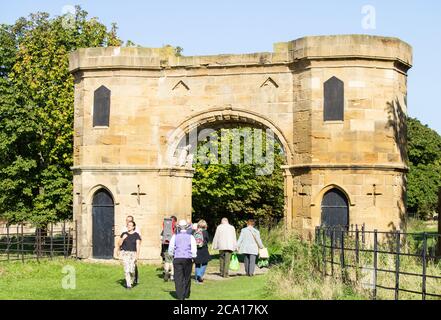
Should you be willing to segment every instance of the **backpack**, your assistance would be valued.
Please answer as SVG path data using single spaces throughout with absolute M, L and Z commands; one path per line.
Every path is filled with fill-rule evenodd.
M 169 218 L 164 218 L 163 223 L 162 243 L 165 244 L 169 244 L 172 237 L 176 232 L 176 224 L 173 219 Z
M 203 247 L 205 243 L 204 244 L 204 240 L 203 231 L 200 229 L 196 229 L 193 235 L 196 241 L 196 244 L 198 248 L 199 248 Z

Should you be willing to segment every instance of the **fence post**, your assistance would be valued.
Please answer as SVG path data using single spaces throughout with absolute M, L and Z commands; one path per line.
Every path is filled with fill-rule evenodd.
M 355 275 L 356 277 L 356 281 L 360 280 L 359 279 L 359 268 L 360 264 L 359 257 L 359 233 L 358 224 L 356 224 L 355 237 L 355 251 L 356 269 Z
M 437 251 L 436 255 L 440 257 L 441 259 L 441 187 L 439 187 L 438 192 L 438 233 L 438 237 L 435 238 L 435 240 L 438 240 L 436 244 L 434 245 L 437 247 Z
M 362 248 L 364 251 L 365 247 L 365 223 L 363 223 L 362 228 Z
M 423 237 L 423 243 L 422 260 L 423 264 L 422 279 L 422 299 L 425 300 L 426 300 L 426 278 L 427 258 L 427 234 L 428 233 L 424 232 Z
M 24 263 L 24 252 L 25 254 L 24 249 L 24 230 L 23 223 L 21 223 L 21 245 L 22 259 L 22 263 Z
M 441 259 L 441 213 L 438 213 L 440 222 L 440 230 L 439 230 L 437 235 L 435 236 L 435 240 L 438 245 L 438 251 L 439 252 L 435 253 L 435 260 L 437 261 Z
M 324 229 L 322 231 L 322 239 L 323 261 L 323 276 L 326 276 L 327 274 L 326 254 L 326 233 Z
M 9 228 L 9 224 L 8 222 L 6 226 L 7 230 L 7 243 L 6 248 L 7 258 L 8 262 L 10 259 L 9 254 L 10 238 Z
M 315 236 L 314 241 L 316 246 L 319 247 L 320 247 L 320 231 L 318 225 L 315 229 Z M 321 256 L 317 255 L 317 266 L 318 270 L 320 270 L 321 260 L 320 262 L 320 257 Z
M 345 233 L 344 229 L 342 229 L 341 234 L 341 239 L 340 244 L 341 242 L 340 259 L 340 263 L 342 275 L 342 279 L 345 283 L 346 280 L 345 273 L 345 251 L 344 253 L 345 248 L 344 243 L 345 243 L 344 239 L 345 235 Z
M 68 230 L 69 230 L 68 233 L 67 246 L 66 257 L 64 258 L 67 258 L 68 257 L 70 253 L 69 254 L 70 250 L 70 246 L 71 232 L 71 227 L 69 227 Z
M 373 292 L 373 299 L 376 300 L 377 298 L 377 276 L 378 260 L 378 256 L 377 258 L 378 252 L 378 246 L 377 235 L 378 237 L 377 229 L 375 229 L 374 232 L 374 272 L 373 287 L 374 285 Z
M 17 261 L 20 257 L 20 252 L 19 248 L 20 250 L 19 237 L 19 226 L 17 223 L 16 230 L 16 240 L 15 238 L 16 243 L 17 259 Z
M 53 258 L 53 222 L 50 223 L 50 229 L 51 227 L 50 232 L 50 256 L 52 260 Z
M 39 246 L 40 248 L 40 235 L 41 231 L 39 227 L 37 227 L 36 232 L 36 239 L 35 243 L 36 251 L 36 256 L 38 263 L 39 261 L 39 257 L 40 251 Z
M 399 288 L 400 268 L 400 253 L 401 245 L 400 232 L 399 230 L 396 234 L 396 262 L 395 267 L 396 271 L 395 278 L 395 300 L 399 300 Z
M 356 225 L 356 232 L 355 230 L 356 235 L 355 246 L 356 260 L 356 264 L 358 268 L 359 264 L 359 232 L 358 225 Z
M 66 259 L 66 241 L 65 226 L 65 222 L 64 220 L 62 229 L 63 241 L 63 254 Z
M 335 229 L 332 229 L 331 236 L 331 276 L 334 276 L 334 245 L 335 233 Z
M 74 232 L 75 236 L 75 257 L 78 258 L 78 235 L 77 220 L 75 220 L 75 234 Z

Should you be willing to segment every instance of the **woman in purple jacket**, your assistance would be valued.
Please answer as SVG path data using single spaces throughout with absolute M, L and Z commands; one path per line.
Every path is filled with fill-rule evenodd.
M 184 300 L 190 297 L 191 276 L 193 260 L 197 255 L 197 250 L 196 241 L 193 235 L 189 234 L 187 231 L 188 225 L 186 220 L 180 220 L 178 227 L 179 229 L 177 234 L 172 236 L 169 246 L 169 254 L 173 257 L 174 275 L 176 295 L 179 300 Z

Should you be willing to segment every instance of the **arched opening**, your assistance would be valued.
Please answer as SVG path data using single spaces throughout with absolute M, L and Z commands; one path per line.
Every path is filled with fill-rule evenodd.
M 105 189 L 100 189 L 93 195 L 92 208 L 92 235 L 93 257 L 99 259 L 112 259 L 114 252 L 114 201 L 110 192 Z
M 192 214 L 194 223 L 203 218 L 207 221 L 212 232 L 224 215 L 237 227 L 243 226 L 246 219 L 255 218 L 259 226 L 270 226 L 275 225 L 286 217 L 286 193 L 282 166 L 289 162 L 291 152 L 286 150 L 287 142 L 277 129 L 269 126 L 255 117 L 250 117 L 237 111 L 231 116 L 225 110 L 220 114 L 206 115 L 206 118 L 187 122 L 186 127 L 181 127 L 182 133 L 175 145 L 173 152 L 173 157 L 179 165 L 192 165 L 195 171 L 192 183 Z
M 329 228 L 337 228 L 347 230 L 349 226 L 349 209 L 348 200 L 346 196 L 342 191 L 337 188 L 333 188 L 325 193 L 322 200 L 321 207 L 321 226 Z

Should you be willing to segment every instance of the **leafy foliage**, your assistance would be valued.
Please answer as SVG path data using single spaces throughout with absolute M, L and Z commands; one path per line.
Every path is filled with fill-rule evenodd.
M 438 198 L 438 190 L 441 186 L 441 137 L 437 132 L 422 124 L 416 119 L 408 118 L 408 151 L 410 166 L 410 171 L 408 175 L 408 212 L 415 213 L 422 218 L 427 218 L 431 217 L 436 209 Z
M 345 284 L 341 279 L 337 279 L 322 276 L 318 263 L 322 261 L 321 250 L 316 244 L 303 240 L 297 233 L 293 233 L 287 236 L 287 240 L 280 244 L 281 248 L 281 259 L 280 263 L 272 268 L 268 275 L 267 289 L 272 292 L 274 295 L 283 299 L 306 300 L 331 300 L 352 299 L 357 300 L 366 298 L 360 290 L 351 284 Z
M 419 164 L 426 165 L 435 163 L 441 161 L 441 136 L 435 131 L 431 129 L 426 125 L 423 125 L 419 120 L 412 118 L 408 118 L 408 150 L 409 161 L 414 165 Z
M 28 18 L 21 18 L 13 25 L 2 25 L 0 29 L 0 173 L 0 214 L 12 222 L 28 220 L 38 224 L 69 218 L 72 213 L 72 176 L 71 172 L 73 143 L 74 81 L 68 70 L 68 53 L 80 47 L 91 47 L 121 45 L 116 33 L 117 29 L 113 24 L 110 31 L 95 18 L 87 19 L 87 13 L 76 6 L 76 14 L 71 24 L 66 24 L 67 15 L 52 18 L 46 13 L 31 14 Z
M 254 156 L 250 164 L 244 161 L 246 153 L 251 150 L 244 149 L 244 142 L 240 146 L 240 163 L 236 164 L 232 163 L 224 164 L 221 160 L 222 150 L 222 143 L 218 136 L 223 134 L 232 143 L 234 129 L 223 129 L 215 132 L 213 136 L 204 141 L 200 142 L 197 160 L 195 167 L 196 171 L 193 180 L 193 216 L 195 220 L 204 219 L 208 222 L 210 228 L 214 228 L 220 221 L 222 217 L 227 217 L 231 223 L 237 227 L 244 226 L 245 221 L 250 218 L 254 218 L 262 225 L 275 224 L 283 218 L 284 197 L 283 182 L 283 176 L 281 166 L 285 161 L 279 144 L 275 143 L 274 162 L 274 171 L 268 175 L 260 175 L 255 173 L 264 166 L 258 163 Z M 229 159 L 232 160 L 233 146 L 229 144 Z M 262 146 L 266 145 L 265 135 L 263 135 Z M 263 150 L 263 157 L 268 156 Z M 239 129 L 235 130 L 245 130 L 246 128 Z

